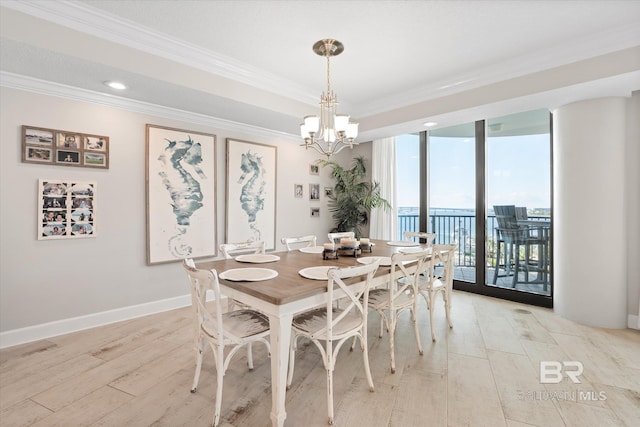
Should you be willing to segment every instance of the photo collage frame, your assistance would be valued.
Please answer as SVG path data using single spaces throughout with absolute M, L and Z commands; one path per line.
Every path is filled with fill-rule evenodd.
M 89 134 L 22 125 L 22 162 L 29 163 L 109 169 L 109 136 Z
M 96 237 L 96 232 L 95 214 L 96 210 L 96 182 L 65 181 L 61 180 L 40 179 L 38 197 L 38 240 L 42 240 Z

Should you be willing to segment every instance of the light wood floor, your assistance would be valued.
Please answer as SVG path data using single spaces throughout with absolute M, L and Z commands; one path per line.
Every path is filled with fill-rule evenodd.
M 440 299 L 435 309 L 437 342 L 430 341 L 428 313 L 424 305 L 419 319 L 425 354 L 419 356 L 407 313 L 401 317 L 396 343 L 397 373 L 390 374 L 388 337 L 377 339 L 378 315 L 371 314 L 369 347 L 376 392 L 369 393 L 359 350 L 341 352 L 335 372 L 336 426 L 546 426 L 640 426 L 640 332 L 632 330 L 608 330 L 585 327 L 562 318 L 545 309 L 455 291 L 453 303 L 453 330 L 447 327 Z M 206 426 L 211 422 L 215 377 L 211 353 L 207 353 L 197 394 L 189 393 L 194 368 L 191 311 L 187 308 L 27 344 L 0 351 L 0 426 Z M 270 426 L 270 366 L 264 346 L 254 346 L 255 370 L 247 371 L 246 352 L 240 352 L 232 362 L 225 379 L 221 426 Z M 287 393 L 287 426 L 326 426 L 325 374 L 316 348 L 308 345 L 299 349 L 292 389 Z M 578 361 L 585 365 L 581 383 L 540 384 L 539 365 L 540 361 Z

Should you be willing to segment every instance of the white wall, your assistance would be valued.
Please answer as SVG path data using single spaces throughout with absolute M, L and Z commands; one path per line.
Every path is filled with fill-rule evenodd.
M 627 266 L 628 300 L 628 326 L 633 328 L 640 329 L 640 261 L 640 213 L 640 91 L 636 91 L 628 101 L 627 116 L 627 130 L 628 136 L 626 156 L 626 178 L 625 201 L 627 228 Z
M 320 169 L 320 176 L 309 175 L 309 164 L 320 157 L 314 150 L 305 150 L 296 143 L 269 136 L 259 136 L 228 131 L 210 126 L 163 118 L 96 104 L 1 87 L 0 92 L 1 125 L 0 132 L 0 348 L 9 345 L 189 304 L 187 281 L 179 263 L 146 266 L 145 160 L 145 123 L 215 134 L 217 138 L 217 227 L 218 244 L 225 239 L 225 138 L 229 137 L 278 146 L 278 157 L 276 239 L 278 251 L 284 247 L 278 242 L 281 237 L 314 233 L 322 243 L 332 225 L 324 194 L 319 202 L 309 202 L 307 185 L 318 182 L 322 188 L 333 184 L 328 169 Z M 95 238 L 45 241 L 37 241 L 37 183 L 39 178 L 97 181 L 97 210 L 95 214 L 99 233 Z M 21 163 L 21 125 L 26 125 L 110 136 L 110 169 L 103 170 Z M 302 200 L 293 197 L 294 183 L 303 183 L 305 196 Z M 333 159 L 342 163 L 350 161 L 353 152 L 345 150 Z M 321 218 L 310 218 L 311 205 L 321 207 Z

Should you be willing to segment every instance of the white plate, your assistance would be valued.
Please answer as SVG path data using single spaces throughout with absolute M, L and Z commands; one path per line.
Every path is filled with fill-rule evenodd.
M 357 262 L 358 262 L 362 264 L 369 264 L 373 262 L 377 259 L 381 260 L 380 261 L 380 266 L 391 266 L 391 262 L 392 262 L 390 257 L 386 257 L 366 256 L 368 257 L 357 258 Z
M 219 276 L 221 279 L 233 281 L 259 281 L 268 280 L 274 278 L 278 276 L 278 272 L 274 270 L 270 269 L 262 268 L 239 268 L 227 270 L 219 274 Z
M 395 246 L 401 246 L 405 247 L 418 246 L 420 245 L 420 243 L 409 241 L 402 240 L 400 241 L 391 241 L 385 242 L 388 244 L 386 245 Z
M 304 253 L 315 254 L 319 254 L 323 252 L 324 251 L 324 247 L 322 246 L 315 246 L 313 247 L 308 247 L 300 248 L 299 251 Z
M 430 251 L 425 248 L 421 247 L 406 247 L 398 249 L 398 252 L 406 254 L 426 251 L 428 252 Z
M 271 254 L 246 254 L 244 255 L 240 255 L 235 258 L 235 260 L 240 262 L 255 263 L 265 263 L 272 262 L 280 260 L 279 256 Z
M 329 269 L 336 268 L 338 266 L 320 266 L 316 267 L 311 267 L 300 270 L 299 273 L 301 276 L 309 279 L 320 280 L 328 280 L 327 274 Z

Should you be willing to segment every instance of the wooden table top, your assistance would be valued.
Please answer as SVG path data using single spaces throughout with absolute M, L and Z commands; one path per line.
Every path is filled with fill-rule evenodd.
M 295 301 L 310 296 L 326 292 L 327 281 L 321 280 L 315 280 L 302 277 L 298 272 L 304 268 L 320 266 L 328 266 L 345 267 L 361 265 L 356 259 L 373 256 L 389 257 L 403 247 L 389 245 L 383 240 L 373 240 L 374 245 L 371 253 L 363 253 L 357 256 L 340 255 L 338 259 L 323 260 L 322 253 L 313 254 L 301 252 L 297 250 L 269 253 L 280 256 L 280 260 L 272 262 L 259 264 L 242 262 L 231 259 L 220 260 L 196 263 L 199 268 L 208 269 L 215 269 L 219 274 L 229 269 L 244 268 L 268 268 L 278 272 L 278 276 L 269 280 L 251 282 L 219 280 L 226 286 L 273 304 L 280 305 Z M 375 276 L 389 274 L 390 267 L 381 266 Z

